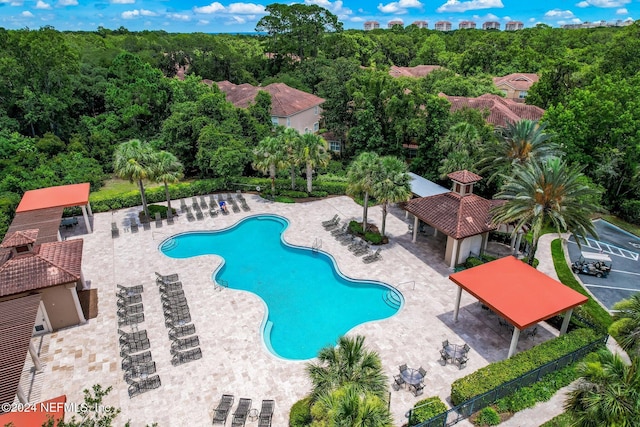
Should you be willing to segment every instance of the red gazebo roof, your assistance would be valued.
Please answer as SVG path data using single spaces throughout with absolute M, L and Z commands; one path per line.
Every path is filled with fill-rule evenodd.
M 461 287 L 508 321 L 516 327 L 521 330 L 587 302 L 587 297 L 555 280 L 512 256 L 509 256 L 450 275 L 449 279 Z
M 75 184 L 51 187 L 27 191 L 23 196 L 20 203 L 16 209 L 16 213 L 56 207 L 70 207 L 87 205 L 89 201 L 90 183 L 82 183 L 80 184 Z

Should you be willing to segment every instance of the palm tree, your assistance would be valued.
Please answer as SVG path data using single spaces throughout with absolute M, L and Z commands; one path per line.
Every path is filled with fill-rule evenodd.
M 167 200 L 168 209 L 167 214 L 168 217 L 173 214 L 170 202 L 171 202 L 168 184 L 179 182 L 179 180 L 183 178 L 183 164 L 171 153 L 165 150 L 154 153 L 152 167 L 152 175 L 155 182 L 163 183 L 165 188 L 165 193 Z
M 616 330 L 618 341 L 622 348 L 634 357 L 640 357 L 640 293 L 636 293 L 628 299 L 617 302 L 613 307 L 616 321 L 611 325 L 610 330 Z
M 411 198 L 411 194 L 410 177 L 407 172 L 407 165 L 401 160 L 392 156 L 385 156 L 380 159 L 381 166 L 378 171 L 375 177 L 375 182 L 372 188 L 372 194 L 382 205 L 382 220 L 381 235 L 385 236 L 386 217 L 389 203 L 394 203 L 406 201 Z
M 254 157 L 253 167 L 257 170 L 266 173 L 268 172 L 271 179 L 271 187 L 272 195 L 275 194 L 275 180 L 277 172 L 284 164 L 286 148 L 283 143 L 283 139 L 272 137 L 266 137 L 259 142 L 253 153 Z
M 328 425 L 346 427 L 390 427 L 393 425 L 391 416 L 387 407 L 387 403 L 383 400 L 371 393 L 359 393 L 352 384 L 348 384 L 327 394 L 320 396 L 317 402 L 313 406 L 311 411 L 315 422 L 322 421 L 328 422 Z
M 301 152 L 302 150 L 300 134 L 293 128 L 287 128 L 277 136 L 285 148 L 286 153 L 284 163 L 290 168 L 291 184 L 292 190 L 295 190 L 296 171 L 300 163 L 302 157 Z
M 330 159 L 330 155 L 328 151 L 328 145 L 326 141 L 318 135 L 310 133 L 306 133 L 300 136 L 300 143 L 301 147 L 300 154 L 300 163 L 304 163 L 306 168 L 307 190 L 308 194 L 312 192 L 312 179 L 313 169 L 316 167 L 324 167 L 328 165 Z
M 618 355 L 614 355 L 608 349 L 602 349 L 597 354 L 599 360 L 582 362 L 578 367 L 578 372 L 581 376 L 575 388 L 569 393 L 563 408 L 573 415 L 576 421 L 573 425 L 581 427 L 594 427 L 605 426 L 628 427 L 636 426 L 640 411 L 640 359 L 634 357 L 628 366 Z
M 542 163 L 535 161 L 515 165 L 512 177 L 503 176 L 507 180 L 495 198 L 507 201 L 493 210 L 493 222 L 497 224 L 502 223 L 515 223 L 514 233 L 528 226 L 532 232 L 532 246 L 528 264 L 533 265 L 539 238 L 544 227 L 548 225 L 552 226 L 559 234 L 568 231 L 576 235 L 576 242 L 580 243 L 579 237 L 583 238 L 590 234 L 597 238 L 597 232 L 589 216 L 600 209 L 589 200 L 596 191 L 581 183 L 582 174 L 580 169 L 568 166 L 565 162 L 557 158 L 552 158 Z
M 379 355 L 375 352 L 366 350 L 364 346 L 365 336 L 358 335 L 352 338 L 344 336 L 340 337 L 336 347 L 328 346 L 320 350 L 318 354 L 318 362 L 307 364 L 306 369 L 313 385 L 312 397 L 315 401 L 321 396 L 329 393 L 347 384 L 351 384 L 358 393 L 370 393 L 382 399 L 386 398 L 387 386 L 387 379 L 382 370 L 382 365 Z
M 348 170 L 347 177 L 348 179 L 347 194 L 353 195 L 364 194 L 363 207 L 363 221 L 362 223 L 363 231 L 367 231 L 367 221 L 369 196 L 372 192 L 374 181 L 374 177 L 380 165 L 380 158 L 375 152 L 363 152 L 353 161 Z
M 460 170 L 472 170 L 476 161 L 471 153 L 476 153 L 480 147 L 482 142 L 481 136 L 475 126 L 467 122 L 460 122 L 450 128 L 445 137 L 439 140 L 437 146 L 447 155 L 441 162 L 442 164 L 438 171 L 440 172 L 441 178 L 445 178 L 448 173 Z
M 127 179 L 132 183 L 137 180 L 140 191 L 144 214 L 148 220 L 149 215 L 143 183 L 143 179 L 148 179 L 152 174 L 151 165 L 153 161 L 154 152 L 151 146 L 147 143 L 133 138 L 132 140 L 119 144 L 114 153 L 114 171 L 119 178 Z
M 507 126 L 496 128 L 497 141 L 493 144 L 489 144 L 485 150 L 485 157 L 479 162 L 478 166 L 482 167 L 481 172 L 493 171 L 488 180 L 490 182 L 499 175 L 510 175 L 514 166 L 534 160 L 543 161 L 549 158 L 557 156 L 560 152 L 558 145 L 550 140 L 553 135 L 545 131 L 546 123 L 541 124 L 537 121 L 527 120 L 522 120 L 518 122 L 507 122 Z

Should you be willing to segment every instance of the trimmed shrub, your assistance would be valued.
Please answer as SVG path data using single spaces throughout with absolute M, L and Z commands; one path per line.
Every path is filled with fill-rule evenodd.
M 305 427 L 309 426 L 312 422 L 311 411 L 311 397 L 307 397 L 295 403 L 290 410 L 289 421 L 289 427 Z
M 378 233 L 370 232 L 366 232 L 364 236 L 365 240 L 369 242 L 374 245 L 380 245 L 384 243 L 384 239 L 383 236 Z
M 313 191 L 308 195 L 311 197 L 315 197 L 322 198 L 328 196 L 328 193 L 325 191 Z
M 532 267 L 537 269 L 537 268 L 539 264 L 539 260 L 536 258 L 535 257 L 533 263 Z M 522 257 L 522 262 L 526 263 L 527 264 L 529 263 L 529 259 L 528 257 L 524 257 L 523 259 Z
M 361 235 L 363 234 L 363 229 L 361 224 L 354 220 L 349 222 L 349 229 L 352 234 Z
M 415 404 L 408 422 L 408 426 L 414 426 L 419 424 L 436 416 L 447 412 L 448 408 L 437 395 L 419 401 Z
M 295 200 L 289 197 L 281 196 L 276 196 L 275 199 L 276 202 L 285 203 L 295 203 Z
M 501 421 L 500 417 L 496 410 L 491 407 L 486 407 L 479 412 L 474 422 L 475 425 L 480 426 L 491 426 L 498 425 Z
M 464 264 L 466 268 L 472 268 L 481 265 L 485 263 L 481 258 L 475 257 L 468 257 Z
M 149 211 L 149 214 L 152 220 L 156 218 L 155 217 L 156 212 L 159 212 L 161 216 L 163 219 L 167 218 L 167 214 L 168 208 L 167 206 L 151 204 L 147 206 Z M 175 208 L 172 208 L 172 212 L 175 217 L 176 212 Z
M 280 191 L 279 190 L 278 195 L 295 199 L 296 198 L 305 198 L 309 195 L 305 192 L 299 191 L 287 190 L 285 191 Z
M 640 200 L 627 200 L 622 202 L 620 206 L 620 210 L 619 214 L 621 218 L 630 223 L 640 225 Z
M 467 376 L 454 381 L 451 387 L 451 398 L 453 405 L 458 405 L 474 397 L 484 393 L 519 377 L 528 372 L 574 351 L 598 339 L 597 333 L 590 329 L 584 328 L 575 330 L 557 338 L 544 342 L 526 351 L 519 353 L 508 359 L 493 363 L 474 372 Z

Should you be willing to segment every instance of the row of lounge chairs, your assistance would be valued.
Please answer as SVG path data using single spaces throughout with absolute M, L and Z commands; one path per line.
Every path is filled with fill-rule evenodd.
M 234 395 L 224 394 L 214 411 L 213 424 L 225 424 L 229 413 L 234 403 Z M 236 409 L 233 413 L 231 427 L 239 427 L 244 426 L 251 410 L 252 400 L 247 398 L 241 398 Z M 273 415 L 275 407 L 275 400 L 263 400 L 261 406 L 260 412 L 257 413 L 258 427 L 270 427 L 272 422 Z
M 337 213 L 334 217 L 329 220 L 322 222 L 323 227 L 343 245 L 348 245 L 348 249 L 356 256 L 363 256 L 363 263 L 368 264 L 377 261 L 381 259 L 381 250 L 378 248 L 375 252 L 370 252 L 370 247 L 368 243 L 362 239 L 351 234 L 349 227 L 349 222 L 344 222 L 340 227 L 340 219 Z
M 122 359 L 122 368 L 124 372 L 124 380 L 129 384 L 128 393 L 131 398 L 150 390 L 160 387 L 161 383 L 159 376 L 155 374 L 156 366 L 151 357 L 150 344 L 146 330 L 133 330 L 129 332 L 118 329 L 120 352 Z M 137 328 L 137 324 L 144 321 L 142 294 L 144 290 L 143 285 L 128 286 L 117 285 L 117 312 L 119 320 L 119 326 L 130 325 Z
M 178 274 L 162 275 L 156 272 L 156 281 L 160 293 L 163 310 L 165 317 L 165 325 L 168 329 L 169 339 L 172 341 L 170 350 L 172 357 L 172 363 L 175 367 L 184 363 L 202 358 L 202 353 L 200 347 L 199 337 L 195 335 L 196 329 L 191 320 L 188 304 Z

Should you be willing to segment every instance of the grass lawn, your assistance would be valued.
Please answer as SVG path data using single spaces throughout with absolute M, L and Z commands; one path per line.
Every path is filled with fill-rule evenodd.
M 99 189 L 96 193 L 105 198 L 112 197 L 125 193 L 133 191 L 138 191 L 138 186 L 137 182 L 130 183 L 129 181 L 117 178 L 112 178 L 107 180 L 106 179 L 104 186 Z M 148 181 L 143 181 L 146 190 L 148 188 L 153 188 L 162 185 L 161 183 L 150 182 Z
M 613 215 L 602 215 L 602 219 L 606 220 L 606 221 L 611 223 L 622 229 L 635 235 L 640 237 L 640 226 L 626 222 Z
M 612 319 L 608 312 L 594 300 L 591 296 L 581 285 L 576 279 L 566 261 L 564 252 L 560 239 L 554 239 L 551 245 L 551 251 L 555 269 L 560 281 L 567 286 L 590 298 L 581 308 L 586 317 L 595 322 L 606 330 L 612 322 Z

